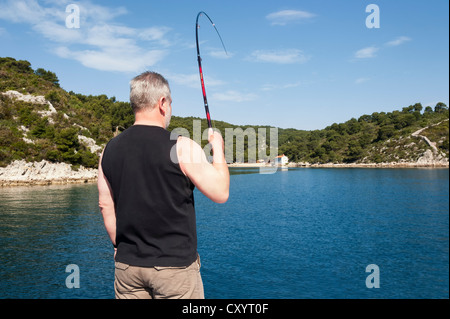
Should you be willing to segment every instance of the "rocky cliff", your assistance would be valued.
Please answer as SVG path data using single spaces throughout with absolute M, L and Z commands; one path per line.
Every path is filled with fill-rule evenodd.
M 65 163 L 52 163 L 45 161 L 28 163 L 24 160 L 19 160 L 12 163 L 4 168 L 0 168 L 0 186 L 6 186 L 29 185 L 41 185 L 58 184 L 94 182 L 97 178 L 97 169 L 89 169 L 81 166 L 76 170 L 72 170 L 72 165 Z

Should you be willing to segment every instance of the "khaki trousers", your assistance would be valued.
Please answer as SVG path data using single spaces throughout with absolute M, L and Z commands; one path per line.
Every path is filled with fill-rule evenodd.
M 132 266 L 119 262 L 115 262 L 115 279 L 114 286 L 116 299 L 204 299 L 204 294 L 203 285 L 200 273 L 200 257 L 189 266 L 185 267 L 140 267 Z

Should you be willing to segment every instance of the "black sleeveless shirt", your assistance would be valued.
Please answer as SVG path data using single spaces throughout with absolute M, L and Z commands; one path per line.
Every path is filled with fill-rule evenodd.
M 188 266 L 197 259 L 197 243 L 196 224 L 193 193 L 194 185 L 182 172 L 178 163 L 174 163 L 171 159 L 170 154 L 176 159 L 176 140 L 170 140 L 170 132 L 158 126 L 134 125 L 110 141 L 105 148 L 101 164 L 104 174 L 112 189 L 116 215 L 116 238 L 117 252 L 115 260 L 134 266 L 148 267 L 157 266 Z

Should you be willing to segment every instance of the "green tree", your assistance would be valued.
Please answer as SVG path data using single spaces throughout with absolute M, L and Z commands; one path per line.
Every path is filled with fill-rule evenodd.
M 417 103 L 413 105 L 413 110 L 414 112 L 418 112 L 420 113 L 422 111 L 423 107 L 421 103 Z
M 9 57 L 5 57 L 7 58 L 0 58 L 0 65 L 4 65 L 5 67 L 6 68 L 18 73 L 21 74 L 33 73 L 33 71 L 31 67 L 31 63 L 27 61 L 23 60 L 14 60 L 16 59 Z
M 35 72 L 35 74 L 41 77 L 45 80 L 52 83 L 53 84 L 58 87 L 59 87 L 59 80 L 55 73 L 54 73 L 50 71 L 46 71 L 46 70 L 42 68 L 38 68 Z
M 349 162 L 353 162 L 356 161 L 361 158 L 362 154 L 363 154 L 363 150 L 358 140 L 351 140 L 348 145 L 347 157 L 347 161 Z
M 347 133 L 351 135 L 356 134 L 360 131 L 361 127 L 361 124 L 354 118 L 352 118 L 352 119 L 346 122 L 347 128 Z
M 39 138 L 53 138 L 54 136 L 54 127 L 50 125 L 49 125 L 47 117 L 43 117 L 36 120 L 33 127 L 31 128 L 30 133 L 31 135 L 36 137 Z
M 79 145 L 78 136 L 78 129 L 74 128 L 64 128 L 59 131 L 55 136 L 54 140 L 57 146 L 58 150 L 62 151 L 63 152 L 67 152 L 72 149 L 76 149 Z
M 45 95 L 45 99 L 47 100 L 54 105 L 58 105 L 60 104 L 62 99 L 61 95 L 58 91 L 54 90 L 51 91 Z
M 448 107 L 446 106 L 447 105 L 441 102 L 438 102 L 435 107 L 434 111 L 437 113 L 442 113 L 446 110 L 448 110 Z
M 424 114 L 431 114 L 433 111 L 433 109 L 429 106 L 427 106 L 424 111 Z
M 387 125 L 380 128 L 378 134 L 378 140 L 386 140 L 391 137 L 394 136 L 395 130 L 394 125 Z

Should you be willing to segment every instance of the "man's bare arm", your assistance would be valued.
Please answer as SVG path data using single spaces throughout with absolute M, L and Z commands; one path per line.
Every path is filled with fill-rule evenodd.
M 229 194 L 229 173 L 224 154 L 224 145 L 222 137 L 219 132 L 210 133 L 209 140 L 212 147 L 213 155 L 213 164 L 209 163 L 203 150 L 199 145 L 190 139 L 185 137 L 179 137 L 177 145 L 177 151 L 179 163 L 182 170 L 185 174 L 203 194 L 216 203 L 224 203 L 228 200 Z
M 103 216 L 105 228 L 114 246 L 116 243 L 116 216 L 112 190 L 106 178 L 103 173 L 101 163 L 103 154 L 101 155 L 98 170 L 98 180 L 99 204 L 100 209 Z

